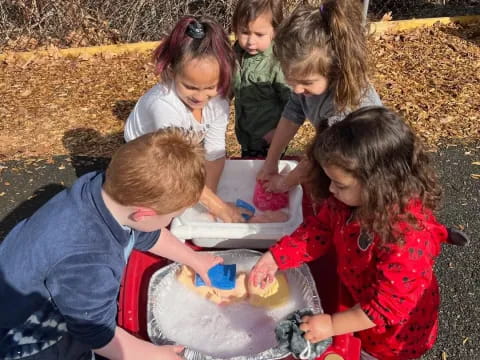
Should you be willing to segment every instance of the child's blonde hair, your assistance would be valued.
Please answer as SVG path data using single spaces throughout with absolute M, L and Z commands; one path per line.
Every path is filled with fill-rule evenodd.
M 368 85 L 367 48 L 366 44 L 367 38 L 366 30 L 363 24 L 363 16 L 360 0 L 323 0 L 319 7 L 304 5 L 297 7 L 289 17 L 279 26 L 274 42 L 274 52 L 278 59 L 287 78 L 316 74 L 320 74 L 328 79 L 330 88 L 334 90 L 334 99 L 337 110 L 354 109 L 359 105 L 362 96 Z
M 153 209 L 159 214 L 168 214 L 192 205 L 198 201 L 205 184 L 204 151 L 197 136 L 192 133 L 180 128 L 170 127 L 146 134 L 120 147 L 114 155 L 107 169 L 104 187 L 104 191 L 117 202 L 125 206 L 143 206 Z

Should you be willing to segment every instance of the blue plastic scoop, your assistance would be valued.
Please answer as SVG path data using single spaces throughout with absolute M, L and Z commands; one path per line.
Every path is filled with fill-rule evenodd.
M 255 207 L 243 200 L 239 199 L 237 199 L 235 205 L 236 207 L 241 208 L 242 208 L 251 212 L 252 214 L 253 215 L 246 214 L 248 213 L 243 213 L 241 214 L 243 218 L 247 221 L 255 214 Z
M 236 270 L 236 264 L 232 264 L 226 265 L 222 264 L 218 264 L 213 267 L 209 269 L 208 274 L 210 280 L 213 287 L 223 290 L 230 290 L 235 288 Z M 204 286 L 206 285 L 202 278 L 196 273 L 195 280 L 195 286 Z

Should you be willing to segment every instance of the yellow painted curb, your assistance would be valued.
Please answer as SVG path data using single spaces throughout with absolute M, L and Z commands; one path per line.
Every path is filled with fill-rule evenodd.
M 420 27 L 426 27 L 431 26 L 437 23 L 445 24 L 456 23 L 466 24 L 476 22 L 480 22 L 480 15 L 472 15 L 468 16 L 463 16 L 445 17 L 431 18 L 417 19 L 405 20 L 391 21 L 375 22 L 371 23 L 372 29 L 375 33 L 382 34 L 388 32 L 392 32 L 405 30 L 409 30 Z
M 152 51 L 160 42 L 145 42 L 87 47 L 75 48 L 42 50 L 26 52 L 13 52 L 0 54 L 0 61 L 4 60 L 9 56 L 13 56 L 16 58 L 21 58 L 30 60 L 38 56 L 52 56 L 75 57 L 88 55 L 105 54 L 119 54 L 131 52 L 143 52 Z M 445 24 L 454 23 L 466 24 L 476 22 L 480 22 L 480 15 L 472 15 L 468 16 L 461 16 L 417 19 L 393 21 L 371 22 L 372 31 L 377 34 L 413 29 L 419 27 L 431 26 L 437 23 Z M 230 36 L 232 41 L 234 36 Z
M 62 49 L 55 48 L 48 50 L 41 50 L 25 52 L 15 52 L 0 54 L 0 61 L 2 61 L 9 56 L 13 56 L 16 58 L 30 59 L 37 56 L 50 56 L 75 57 L 88 55 L 105 54 L 119 54 L 131 52 L 143 52 L 152 51 L 160 43 L 157 41 L 151 42 L 144 42 L 121 44 L 74 48 Z

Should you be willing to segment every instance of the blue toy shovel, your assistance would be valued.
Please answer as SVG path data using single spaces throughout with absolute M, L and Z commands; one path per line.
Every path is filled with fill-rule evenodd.
M 255 213 L 256 208 L 247 202 L 240 199 L 237 199 L 235 205 L 236 207 L 245 209 L 251 212 L 252 214 L 253 215 L 246 214 L 248 213 L 242 213 L 241 215 L 247 222 Z
M 222 264 L 218 264 L 213 267 L 209 269 L 208 274 L 210 280 L 213 287 L 223 290 L 230 290 L 235 288 L 236 272 L 236 264 L 232 264 L 226 265 Z M 195 286 L 204 286 L 206 285 L 202 278 L 197 274 L 195 276 Z

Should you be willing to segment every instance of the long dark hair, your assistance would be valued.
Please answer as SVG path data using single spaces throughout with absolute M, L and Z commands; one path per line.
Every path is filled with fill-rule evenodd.
M 179 20 L 167 38 L 164 39 L 154 52 L 153 57 L 156 67 L 156 73 L 160 75 L 162 82 L 171 80 L 185 60 L 189 60 L 211 56 L 215 58 L 218 62 L 220 70 L 220 77 L 217 91 L 221 96 L 225 97 L 229 96 L 231 88 L 233 74 L 235 67 L 235 56 L 226 33 L 224 29 L 214 20 L 206 16 L 200 17 L 186 16 Z M 193 23 L 199 23 L 205 36 L 194 38 L 187 34 L 187 28 Z
M 273 50 L 280 63 L 286 77 L 292 76 L 296 78 L 314 73 L 322 75 L 328 79 L 330 88 L 333 89 L 335 105 L 338 111 L 355 110 L 358 106 L 363 95 L 368 87 L 367 33 L 364 25 L 361 4 L 360 0 L 323 0 L 320 6 L 301 5 L 294 10 L 290 16 L 283 21 L 276 33 Z
M 328 180 L 321 166 L 338 166 L 359 180 L 363 189 L 361 194 L 362 204 L 356 211 L 357 217 L 365 230 L 376 232 L 385 242 L 399 242 L 402 237 L 393 226 L 399 221 L 406 221 L 411 224 L 416 224 L 415 219 L 408 215 L 407 207 L 413 198 L 420 201 L 424 209 L 436 210 L 442 195 L 434 172 L 429 163 L 429 159 L 420 142 L 411 129 L 397 114 L 383 107 L 372 106 L 359 109 L 351 113 L 342 121 L 317 134 L 309 150 L 308 155 L 314 167 L 313 174 L 314 194 L 318 197 L 325 197 L 326 182 Z

